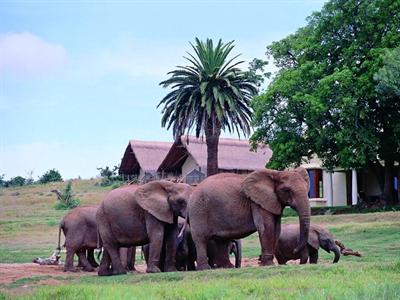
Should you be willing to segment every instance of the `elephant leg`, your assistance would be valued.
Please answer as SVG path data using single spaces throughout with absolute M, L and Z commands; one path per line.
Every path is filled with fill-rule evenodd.
M 94 249 L 88 249 L 87 252 L 87 258 L 90 264 L 93 268 L 97 268 L 99 265 L 96 261 L 94 255 Z
M 87 259 L 86 255 L 86 251 L 84 250 L 82 251 L 78 251 L 77 254 L 80 261 L 81 259 L 81 261 L 83 265 L 83 270 L 89 272 L 93 272 L 94 270 L 94 268 L 92 267 Z
M 309 262 L 311 264 L 317 264 L 318 262 L 318 250 L 311 247 L 310 246 L 309 253 L 309 259 L 310 257 Z
M 234 266 L 230 261 L 229 257 L 229 253 L 231 246 L 231 241 L 216 241 L 216 248 L 215 257 L 214 261 L 218 269 L 219 268 L 234 268 Z
M 119 248 L 114 245 L 110 245 L 104 244 L 104 248 L 107 250 L 109 255 L 111 259 L 112 271 L 112 275 L 122 275 L 127 273 L 126 270 L 122 264 L 120 257 L 119 250 Z
M 125 269 L 128 270 L 127 266 L 128 262 L 128 248 L 124 247 L 120 247 L 122 248 L 119 248 L 119 253 L 121 261 L 122 264 Z
M 148 236 L 150 241 L 149 246 L 149 257 L 146 272 L 149 273 L 156 273 L 161 271 L 159 267 L 160 263 L 160 257 L 164 239 L 164 224 L 151 215 L 146 213 L 146 228 Z
M 276 250 L 279 240 L 279 238 L 281 230 L 281 216 L 275 216 L 274 214 L 275 224 L 275 237 L 274 250 L 274 255 L 276 251 Z
M 79 255 L 79 252 L 77 252 L 78 259 L 78 263 L 77 267 L 82 267 L 82 268 L 84 267 L 84 263 Z M 82 251 L 86 256 L 86 251 L 84 250 L 79 250 Z
M 129 247 L 127 253 L 127 269 L 130 271 L 136 271 L 135 267 L 136 251 L 136 247 Z
M 192 233 L 192 238 L 195 244 L 196 251 L 197 257 L 197 270 L 204 270 L 211 269 L 211 268 L 208 261 L 207 252 L 207 245 L 208 239 L 207 237 L 196 235 L 193 231 Z
M 274 265 L 273 261 L 275 249 L 276 241 L 279 237 L 279 236 L 275 238 L 276 232 L 276 223 L 277 221 L 275 216 L 269 212 L 263 209 L 259 206 L 252 203 L 251 206 L 252 206 L 253 220 L 258 232 L 261 246 L 261 260 L 260 265 L 265 266 L 270 265 Z
M 173 225 L 169 225 L 166 229 L 167 229 L 165 233 L 165 260 L 164 271 L 167 272 L 172 272 L 177 271 L 176 266 L 176 241 L 178 233 L 177 226 Z
M 77 272 L 77 269 L 74 267 L 73 262 L 75 251 L 75 249 L 68 247 L 66 247 L 66 260 L 64 266 L 64 272 Z
M 103 252 L 102 258 L 99 266 L 98 275 L 101 276 L 108 276 L 112 275 L 111 264 L 111 259 L 106 249 L 104 249 Z
M 308 260 L 309 255 L 308 248 L 309 247 L 304 247 L 300 254 L 300 264 L 306 264 Z

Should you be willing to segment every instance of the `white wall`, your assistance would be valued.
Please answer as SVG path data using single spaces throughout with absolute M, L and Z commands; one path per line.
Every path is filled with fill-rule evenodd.
M 182 166 L 182 177 L 184 177 L 193 170 L 195 169 L 199 170 L 199 167 L 194 158 L 190 155 L 189 155 Z M 204 173 L 203 169 L 202 172 Z
M 343 206 L 347 205 L 347 200 L 346 202 L 347 197 L 346 176 L 346 172 L 334 172 L 332 176 L 333 194 L 333 206 Z M 329 173 L 325 171 L 323 171 L 323 195 L 326 200 L 328 200 L 329 186 Z

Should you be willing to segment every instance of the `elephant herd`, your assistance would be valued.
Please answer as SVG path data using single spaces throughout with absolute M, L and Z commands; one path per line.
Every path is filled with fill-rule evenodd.
M 308 197 L 308 174 L 304 168 L 280 171 L 266 169 L 253 172 L 247 175 L 222 173 L 208 177 L 195 187 L 182 183 L 175 183 L 168 181 L 153 181 L 139 186 L 127 185 L 110 191 L 98 207 L 78 207 L 65 216 L 60 223 L 59 242 L 60 248 L 60 232 L 64 231 L 67 254 L 64 271 L 74 271 L 73 260 L 74 253 L 78 256 L 80 264 L 85 271 L 93 271 L 97 264 L 94 258 L 93 249 L 103 247 L 103 253 L 98 270 L 99 276 L 125 274 L 129 270 L 134 270 L 135 246 L 143 246 L 147 267 L 146 272 L 152 273 L 163 271 L 167 272 L 179 270 L 202 270 L 218 267 L 226 268 L 234 267 L 229 259 L 229 254 L 234 253 L 236 257 L 235 267 L 240 267 L 241 247 L 239 240 L 257 231 L 261 247 L 260 266 L 273 265 L 274 256 L 280 265 L 291 259 L 300 259 L 300 263 L 316 263 L 318 258 L 318 247 L 335 253 L 335 263 L 339 259 L 340 253 L 333 241 L 332 235 L 323 227 L 310 224 L 310 209 Z M 281 218 L 283 210 L 287 205 L 298 212 L 299 224 L 281 226 Z

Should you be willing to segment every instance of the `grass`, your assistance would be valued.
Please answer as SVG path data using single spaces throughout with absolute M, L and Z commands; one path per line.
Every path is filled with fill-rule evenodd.
M 39 284 L 42 280 L 58 278 L 45 276 L 33 276 L 20 279 L 11 284 L 0 286 L 0 299 L 7 299 L 13 297 L 24 299 L 267 299 L 400 299 L 400 211 L 362 214 L 312 216 L 312 222 L 322 224 L 347 246 L 363 254 L 363 258 L 342 256 L 338 264 L 332 265 L 333 255 L 320 250 L 320 265 L 297 265 L 277 266 L 269 268 L 253 267 L 230 270 L 216 270 L 200 272 L 182 272 L 155 274 L 130 274 L 122 276 L 100 277 L 89 275 L 65 277 L 55 286 Z M 63 185 L 52 184 L 50 185 L 5 189 L 0 190 L 0 262 L 30 262 L 35 256 L 48 257 L 57 244 L 58 221 L 67 212 L 54 210 L 55 197 L 48 196 L 48 191 L 57 187 L 61 189 Z M 84 205 L 98 203 L 108 190 L 95 185 L 95 181 L 81 181 L 74 182 L 73 187 Z M 259 257 L 260 249 L 257 235 L 254 234 L 243 240 L 243 256 L 249 258 Z M 297 223 L 297 217 L 285 217 L 283 223 Z M 20 196 L 11 196 L 18 192 Z

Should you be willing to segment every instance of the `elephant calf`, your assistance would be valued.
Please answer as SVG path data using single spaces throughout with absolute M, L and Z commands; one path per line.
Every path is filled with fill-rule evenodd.
M 78 256 L 80 266 L 82 266 L 84 271 L 94 271 L 94 268 L 98 266 L 94 258 L 93 252 L 97 245 L 97 234 L 96 215 L 97 207 L 77 207 L 68 213 L 60 222 L 59 228 L 58 249 L 60 248 L 61 229 L 63 232 L 65 237 L 66 259 L 64 267 L 64 271 L 76 271 L 73 264 L 73 258 L 75 254 Z M 86 251 L 88 252 L 88 256 L 86 258 Z
M 300 259 L 300 264 L 306 264 L 309 258 L 310 264 L 317 263 L 318 259 L 318 249 L 320 247 L 329 253 L 333 251 L 335 255 L 333 263 L 338 262 L 340 257 L 340 251 L 335 244 L 332 234 L 328 230 L 321 226 L 317 225 L 311 225 L 310 228 L 307 246 L 303 248 L 300 252 L 294 254 L 294 250 L 298 244 L 299 234 L 299 225 L 297 224 L 282 225 L 280 235 L 275 253 L 276 258 L 279 264 L 285 264 L 289 260 L 295 260 Z
M 78 207 L 69 212 L 60 222 L 59 228 L 58 245 L 58 249 L 61 249 L 60 243 L 61 235 L 61 231 L 63 231 L 65 237 L 66 259 L 64 266 L 64 271 L 69 271 L 74 272 L 76 270 L 73 264 L 73 260 L 75 253 L 79 258 L 78 267 L 83 267 L 84 271 L 92 272 L 98 265 L 94 257 L 94 251 L 97 247 L 97 231 L 96 214 L 98 207 L 94 206 L 92 207 Z M 135 262 L 135 247 L 128 248 L 120 248 L 120 254 L 124 267 L 128 270 L 135 270 L 134 264 Z
M 207 252 L 209 263 L 212 268 L 234 268 L 232 267 L 240 268 L 241 264 L 241 240 L 235 240 L 227 242 L 219 243 L 211 239 L 208 243 Z M 184 220 L 179 220 L 178 226 L 178 230 L 181 234 L 177 236 L 176 245 L 176 269 L 179 271 L 191 271 L 196 270 L 195 262 L 196 260 L 196 248 L 191 236 L 190 227 L 187 223 L 184 229 Z M 165 261 L 165 241 L 160 256 L 159 268 L 164 271 L 163 265 Z M 147 264 L 148 261 L 149 253 L 149 245 L 147 244 L 141 247 Z M 230 262 L 229 257 L 230 254 L 234 254 L 235 258 L 235 266 Z M 181 232 L 182 228 L 184 231 Z

